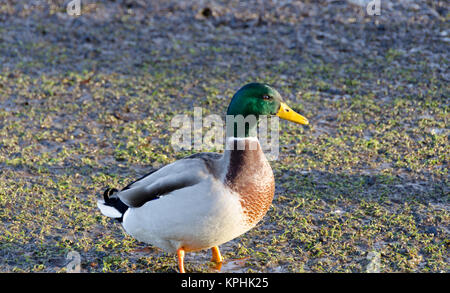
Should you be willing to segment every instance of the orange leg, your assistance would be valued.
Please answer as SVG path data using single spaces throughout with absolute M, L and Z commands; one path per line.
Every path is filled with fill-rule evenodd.
M 182 246 L 177 251 L 178 261 L 179 269 L 180 273 L 185 273 L 184 265 L 184 261 L 185 251 Z
M 219 250 L 218 246 L 215 246 L 211 248 L 212 253 L 212 257 L 211 261 L 217 263 L 222 263 L 224 259 L 221 255 L 220 251 Z
M 219 271 L 220 271 L 223 263 L 224 258 L 222 257 L 220 252 L 218 246 L 215 246 L 211 248 L 212 253 L 212 257 L 211 261 L 215 263 L 215 269 Z

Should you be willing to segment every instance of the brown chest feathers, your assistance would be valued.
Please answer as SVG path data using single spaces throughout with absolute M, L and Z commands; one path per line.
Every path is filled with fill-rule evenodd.
M 245 144 L 245 149 L 241 150 L 237 149 L 237 141 L 234 141 L 234 148 L 230 152 L 230 159 L 227 173 L 225 179 L 225 184 L 241 196 L 241 203 L 248 225 L 253 226 L 263 218 L 269 208 L 272 201 L 275 189 L 275 184 L 272 170 L 258 142 L 254 140 L 244 140 Z

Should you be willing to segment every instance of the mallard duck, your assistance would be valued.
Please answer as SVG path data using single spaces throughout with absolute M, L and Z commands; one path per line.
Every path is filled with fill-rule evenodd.
M 253 134 L 258 122 L 245 124 L 246 128 L 239 132 L 236 122 L 232 133 L 227 136 L 224 154 L 214 153 L 197 153 L 154 170 L 128 185 L 120 191 L 110 188 L 105 191 L 102 199 L 98 201 L 98 207 L 103 215 L 118 219 L 127 233 L 139 241 L 158 247 L 170 253 L 177 253 L 179 271 L 184 273 L 184 253 L 208 249 L 212 250 L 212 262 L 219 264 L 223 262 L 218 246 L 239 236 L 253 228 L 265 215 L 273 199 L 275 188 L 274 176 L 271 167 L 264 154 L 257 138 Z M 246 117 L 253 114 L 257 118 L 261 115 L 276 115 L 283 119 L 306 125 L 309 120 L 294 111 L 284 103 L 279 92 L 267 84 L 257 83 L 250 83 L 239 89 L 233 97 L 228 107 L 227 115 Z

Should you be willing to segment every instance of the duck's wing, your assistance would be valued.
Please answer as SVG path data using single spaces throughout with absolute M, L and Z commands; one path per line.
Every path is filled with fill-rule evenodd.
M 165 166 L 159 169 L 155 169 L 141 178 L 131 183 L 115 195 L 119 197 L 121 201 L 130 207 L 139 207 L 147 202 L 158 198 L 173 191 L 195 185 L 211 177 L 218 177 L 221 171 L 219 161 L 223 155 L 216 153 L 198 153 Z

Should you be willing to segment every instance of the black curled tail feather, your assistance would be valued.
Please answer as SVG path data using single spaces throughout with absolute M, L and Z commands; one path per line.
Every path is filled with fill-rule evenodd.
M 117 189 L 113 188 L 107 188 L 104 193 L 103 195 L 104 203 L 102 204 L 115 208 L 122 216 L 119 218 L 115 218 L 120 222 L 122 222 L 123 218 L 123 214 L 127 211 L 128 207 L 126 204 L 121 201 L 119 197 L 114 195 L 119 191 Z
M 117 192 L 118 192 L 118 190 L 114 188 L 107 188 L 104 193 L 103 195 L 105 203 L 107 203 L 107 202 L 110 198 L 110 196 Z
M 111 206 L 115 208 L 121 213 L 125 213 L 128 208 L 128 206 L 121 201 L 119 197 L 115 196 L 113 196 L 118 190 L 114 188 L 109 188 L 105 190 L 104 195 L 104 200 L 106 205 Z

